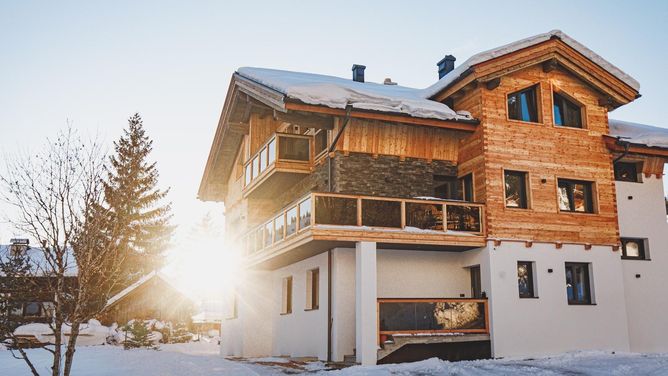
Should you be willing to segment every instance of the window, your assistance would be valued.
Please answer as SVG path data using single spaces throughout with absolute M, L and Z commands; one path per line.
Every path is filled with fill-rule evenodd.
M 621 238 L 622 248 L 622 259 L 628 259 L 647 260 L 646 245 L 647 240 L 640 238 Z
M 453 176 L 437 175 L 433 175 L 434 183 L 434 191 L 433 196 L 437 198 L 448 199 L 458 199 L 457 178 Z
M 591 182 L 565 179 L 558 179 L 559 207 L 561 211 L 592 213 L 594 212 L 593 195 L 593 183 Z
M 276 242 L 281 240 L 284 238 L 285 224 L 285 219 L 284 215 L 280 215 L 274 219 L 274 237 L 275 235 L 274 241 Z
M 537 90 L 537 85 L 508 95 L 507 101 L 508 109 L 508 115 L 509 119 L 530 122 L 538 122 Z
M 287 237 L 293 234 L 297 231 L 297 220 L 298 222 L 297 213 L 297 207 L 295 206 L 288 210 L 286 214 L 286 234 L 285 236 Z
M 554 107 L 554 124 L 560 126 L 579 128 L 583 128 L 582 120 L 581 107 L 565 97 L 557 93 L 553 93 Z
M 614 172 L 615 180 L 620 181 L 641 183 L 640 174 L 637 172 L 642 169 L 641 163 L 631 162 L 622 162 L 620 161 L 614 164 Z
M 471 292 L 472 298 L 478 299 L 482 298 L 481 279 L 481 273 L 480 266 L 474 266 L 469 268 L 470 273 L 471 287 Z
M 572 305 L 585 304 L 592 304 L 592 301 L 590 291 L 590 287 L 589 264 L 585 263 L 565 263 L 566 285 L 568 303 Z
M 306 310 L 315 310 L 319 308 L 319 269 L 313 269 L 307 271 L 306 296 Z
M 458 198 L 468 202 L 473 202 L 474 200 L 473 178 L 473 174 L 470 173 L 458 179 L 459 181 L 459 187 Z
M 328 144 L 328 131 L 326 130 L 321 129 L 316 131 L 314 138 L 315 155 L 318 156 L 326 151 L 329 145 Z
M 41 305 L 39 302 L 28 302 L 23 305 L 23 316 L 26 317 L 40 317 L 42 312 Z
M 534 284 L 533 262 L 519 261 L 517 264 L 517 274 L 518 280 L 519 298 L 536 298 Z
M 307 198 L 306 200 L 302 201 L 299 205 L 299 230 L 309 227 L 311 224 L 311 199 Z
M 282 303 L 281 314 L 288 314 L 292 313 L 292 289 L 293 281 L 292 276 L 283 278 L 282 284 Z
M 508 171 L 504 171 L 505 195 L 505 206 L 512 208 L 520 208 L 524 209 L 528 208 L 527 181 L 527 173 L 523 172 L 506 170 Z

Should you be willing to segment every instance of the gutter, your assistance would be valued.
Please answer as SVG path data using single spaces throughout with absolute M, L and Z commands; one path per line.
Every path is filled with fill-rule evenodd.
M 624 147 L 624 150 L 621 155 L 620 155 L 613 160 L 613 166 L 622 159 L 628 155 L 630 147 L 630 142 L 622 140 L 623 139 L 620 135 L 617 139 L 616 144 Z

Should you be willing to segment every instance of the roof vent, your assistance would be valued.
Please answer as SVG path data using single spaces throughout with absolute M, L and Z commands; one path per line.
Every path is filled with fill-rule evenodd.
M 352 69 L 353 75 L 352 80 L 358 82 L 365 82 L 364 75 L 364 71 L 366 67 L 366 66 L 363 65 L 353 64 Z
M 399 83 L 394 82 L 393 83 L 391 78 L 385 78 L 383 84 L 386 85 L 396 85 Z
M 444 58 L 437 63 L 439 79 L 443 77 L 448 73 L 454 69 L 454 63 L 456 59 L 454 56 L 450 55 L 446 55 Z

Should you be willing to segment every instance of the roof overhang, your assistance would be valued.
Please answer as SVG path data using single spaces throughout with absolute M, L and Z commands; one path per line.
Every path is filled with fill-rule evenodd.
M 603 135 L 604 141 L 608 149 L 614 152 L 645 155 L 650 156 L 668 158 L 668 148 L 652 147 L 640 144 L 628 143 L 628 146 L 625 146 L 625 142 L 616 137 L 608 135 Z
M 570 46 L 556 36 L 543 42 L 488 60 L 481 62 L 470 67 L 431 98 L 439 101 L 443 101 L 474 82 L 493 86 L 494 81 L 505 75 L 542 63 L 545 72 L 558 67 L 568 71 L 582 80 L 601 93 L 601 104 L 613 109 L 634 100 L 640 96 L 639 92 L 628 84 Z

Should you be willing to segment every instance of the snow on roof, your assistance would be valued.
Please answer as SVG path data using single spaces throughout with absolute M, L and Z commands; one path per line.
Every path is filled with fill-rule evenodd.
M 473 55 L 463 63 L 447 74 L 434 84 L 423 90 L 425 98 L 430 98 L 449 86 L 464 74 L 468 70 L 473 66 L 492 59 L 535 45 L 556 37 L 628 85 L 637 91 L 640 89 L 640 84 L 633 78 L 594 52 L 560 30 L 553 30 L 546 33 L 540 34 L 530 37 L 502 46 Z
M 153 271 L 145 275 L 138 280 L 109 299 L 106 304 L 105 308 L 107 308 L 129 294 L 136 289 L 155 277 L 159 278 L 170 286 L 174 289 L 180 292 L 181 290 L 172 284 L 167 276 L 163 273 L 159 271 L 153 270 Z
M 357 82 L 350 79 L 324 75 L 253 67 L 243 67 L 236 72 L 241 76 L 277 91 L 292 99 L 296 99 L 307 104 L 322 105 L 332 108 L 345 109 L 348 104 L 357 109 L 378 111 L 408 115 L 421 118 L 431 118 L 443 120 L 472 120 L 470 114 L 464 112 L 457 113 L 444 104 L 427 99 L 422 95 L 422 90 L 396 85 L 388 85 L 369 82 Z
M 668 129 L 664 128 L 641 124 L 618 120 L 609 119 L 610 136 L 616 137 L 620 137 L 624 140 L 636 144 L 640 144 L 652 147 L 657 147 L 668 148 Z
M 31 267 L 31 273 L 37 276 L 51 274 L 52 269 L 48 263 L 42 248 L 34 247 L 29 247 L 26 251 L 28 258 L 28 262 Z M 68 277 L 73 277 L 78 275 L 78 268 L 71 248 L 68 248 L 65 256 L 66 262 L 66 266 L 64 275 Z M 0 261 L 4 261 L 11 255 L 10 250 L 10 245 L 0 245 Z

